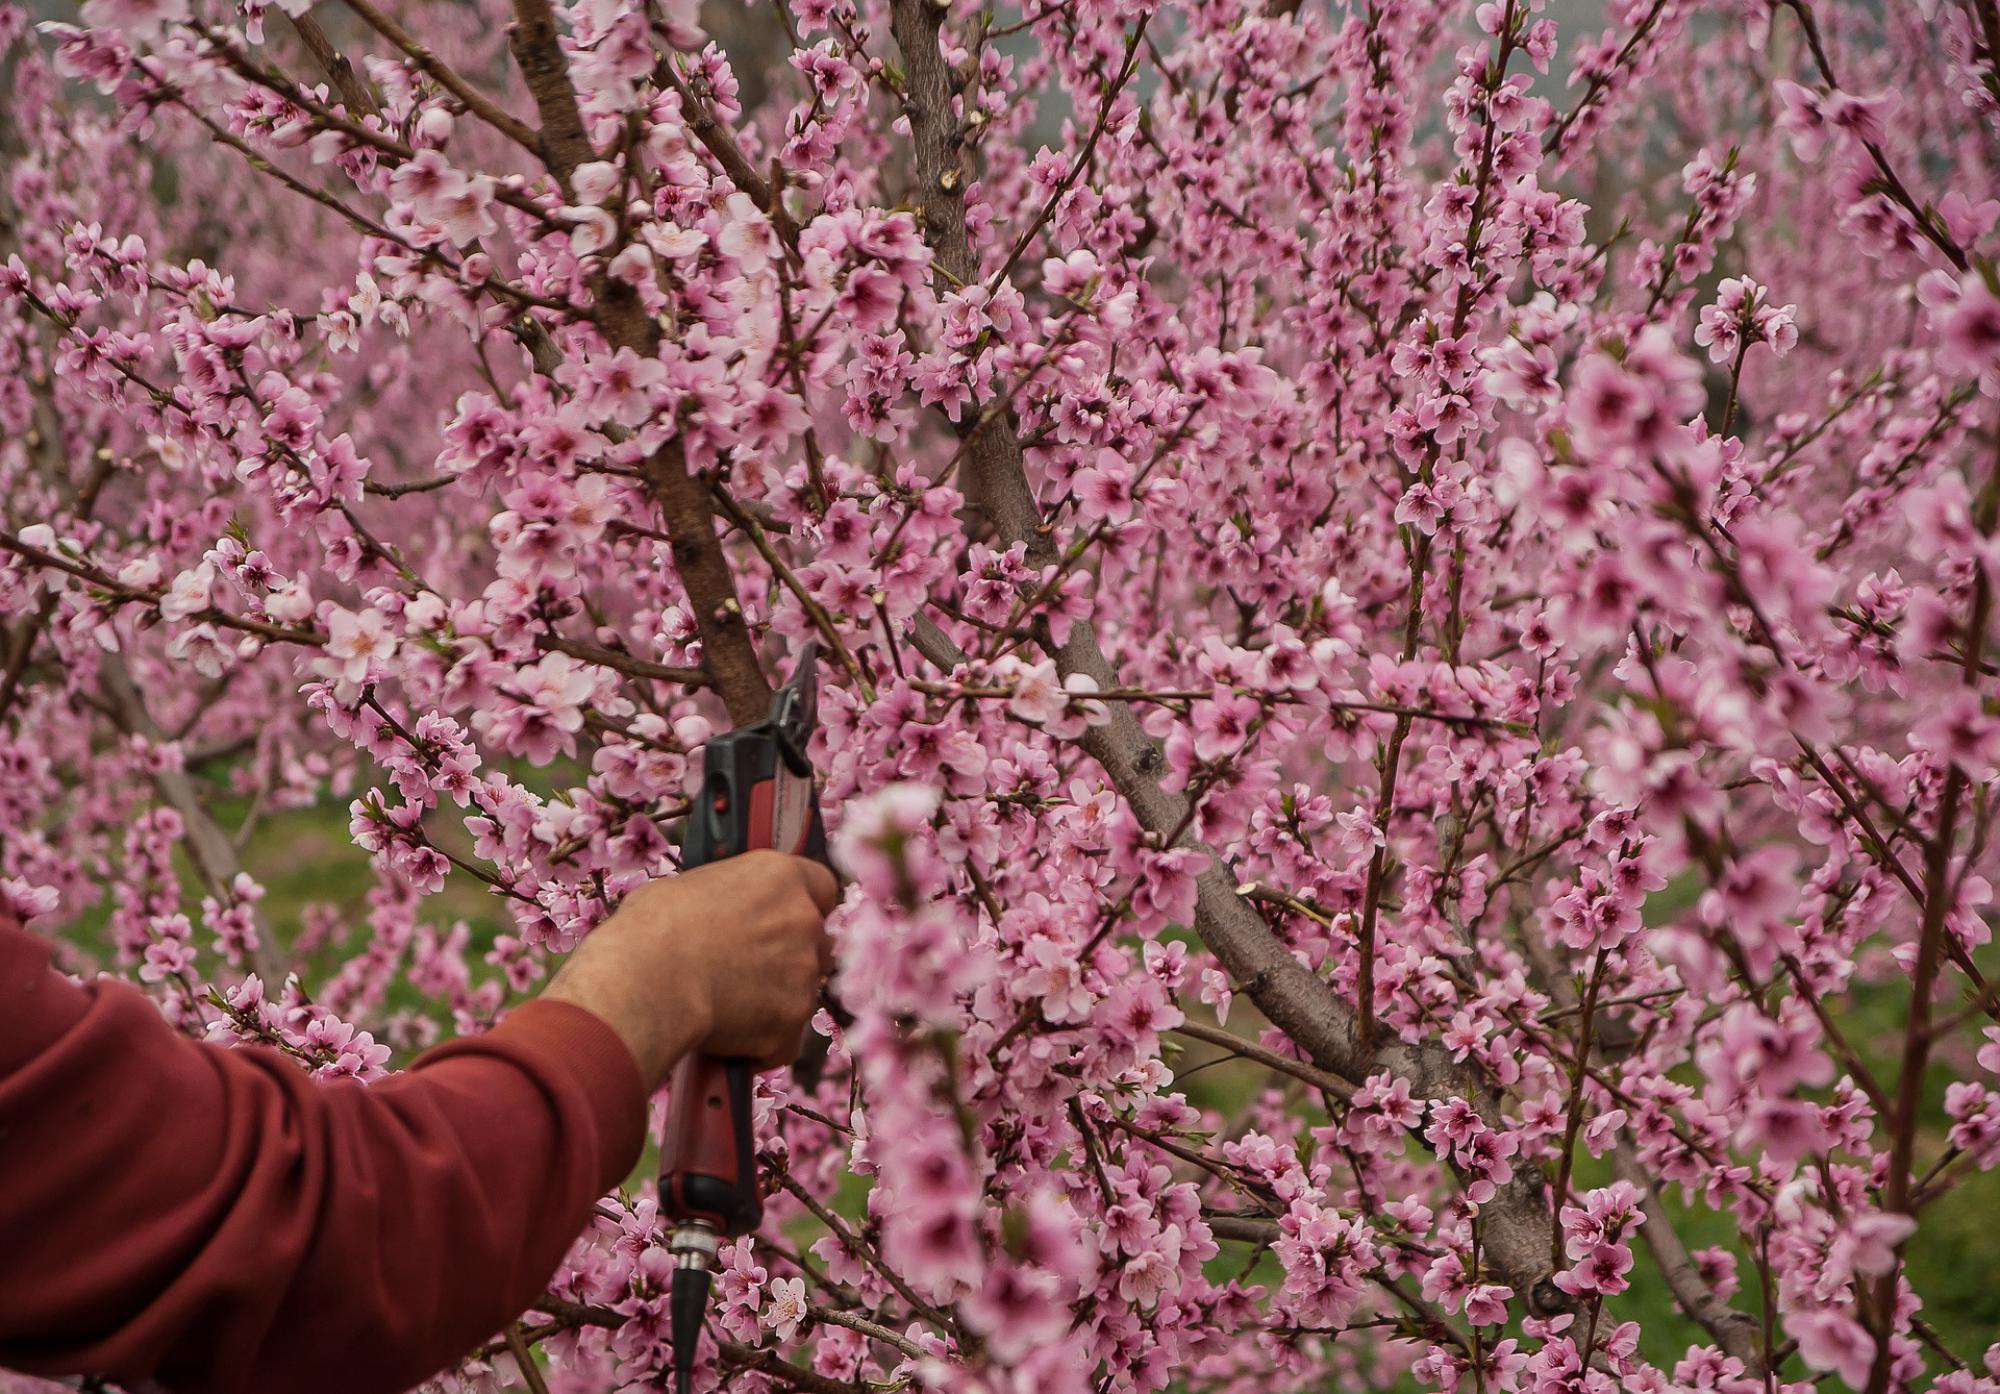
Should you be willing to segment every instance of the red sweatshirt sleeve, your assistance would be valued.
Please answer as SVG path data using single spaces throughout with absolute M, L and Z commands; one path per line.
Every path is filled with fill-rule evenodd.
M 116 982 L 79 986 L 51 969 L 43 941 L 0 922 L 0 1364 L 37 1374 L 98 1373 L 129 1381 L 151 1378 L 175 1393 L 393 1394 L 453 1362 L 520 1313 L 540 1291 L 587 1218 L 591 1202 L 627 1174 L 642 1146 L 646 1093 L 635 1062 L 616 1034 L 591 1013 L 567 1003 L 528 1002 L 487 1035 L 440 1045 L 403 1074 L 371 1085 L 314 1082 L 274 1051 L 193 1043 L 173 1031 L 143 994 Z

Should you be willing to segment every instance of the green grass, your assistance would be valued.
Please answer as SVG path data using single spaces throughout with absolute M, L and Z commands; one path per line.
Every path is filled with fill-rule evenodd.
M 368 939 L 368 894 L 375 883 L 369 855 L 350 841 L 345 805 L 290 811 L 264 819 L 243 850 L 244 867 L 267 888 L 261 907 L 266 925 L 287 946 L 294 940 L 310 907 L 331 907 L 339 913 L 340 928 L 323 946 L 295 966 L 308 991 L 331 974 Z M 511 919 L 491 892 L 470 877 L 454 871 L 441 892 L 423 901 L 419 913 L 421 922 L 445 928 L 463 919 L 471 932 L 465 957 L 476 981 L 492 972 L 481 961 L 498 936 L 512 929 Z M 448 1031 L 450 1014 L 409 986 L 400 973 L 390 984 L 385 1011 L 408 1010 L 427 1013 Z M 443 833 L 443 819 L 433 835 Z
M 264 928 L 287 950 L 286 959 L 311 994 L 368 940 L 368 892 L 376 885 L 369 855 L 350 839 L 345 800 L 263 816 L 239 852 L 243 868 L 266 890 L 258 909 Z M 512 923 L 493 895 L 472 879 L 454 872 L 440 893 L 423 901 L 419 921 L 444 927 L 465 920 L 471 933 L 466 958 L 476 981 L 492 973 L 480 960 Z M 108 961 L 110 950 L 106 929 L 111 909 L 108 899 L 60 930 L 58 935 L 98 961 Z M 400 973 L 390 984 L 382 1015 L 406 1009 L 427 1014 L 448 1032 L 450 1013 L 409 986 Z M 197 943 L 207 943 L 199 928 L 200 902 L 206 891 L 192 862 L 177 848 L 174 863 L 182 894 L 182 909 L 197 925 Z M 290 952 L 310 911 L 330 908 L 337 916 L 337 930 L 314 952 L 301 956 Z M 209 806 L 223 828 L 239 827 L 248 808 L 239 801 L 218 798 Z

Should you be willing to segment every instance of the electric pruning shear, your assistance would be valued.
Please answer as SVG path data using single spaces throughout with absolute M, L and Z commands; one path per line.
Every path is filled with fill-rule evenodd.
M 691 1054 L 680 1061 L 672 1076 L 659 1182 L 660 1214 L 674 1225 L 669 1244 L 674 1266 L 668 1302 L 677 1388 L 688 1394 L 714 1264 L 721 1240 L 750 1233 L 760 1224 L 764 1207 L 756 1176 L 751 1107 L 754 1061 Z M 817 720 L 817 643 L 801 650 L 791 677 L 775 694 L 766 720 L 720 735 L 704 743 L 702 785 L 688 817 L 682 860 L 685 869 L 763 848 L 827 861 L 825 833 L 807 747 Z

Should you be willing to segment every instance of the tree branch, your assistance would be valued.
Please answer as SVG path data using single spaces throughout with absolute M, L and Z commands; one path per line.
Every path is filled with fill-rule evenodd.
M 716 118 L 706 102 L 690 89 L 669 58 L 656 65 L 654 76 L 658 82 L 673 89 L 681 97 L 683 117 L 689 129 L 716 160 L 732 183 L 772 217 L 781 237 L 788 245 L 796 241 L 798 229 L 770 184 L 753 166 L 728 128 Z
M 1344 1100 L 1351 1099 L 1352 1087 L 1348 1082 L 1308 1063 L 1290 1059 L 1229 1031 L 1192 1021 L 1186 1021 L 1172 1029 L 1173 1033 L 1225 1049 L 1280 1073 L 1290 1076 Z
M 1105 723 L 1089 728 L 1080 740 L 1147 831 L 1205 855 L 1208 865 L 1197 877 L 1196 932 L 1269 1020 L 1305 1050 L 1316 1065 L 1356 1083 L 1383 1069 L 1408 1079 L 1414 1093 L 1429 1100 L 1464 1098 L 1497 1117 L 1497 1102 L 1471 1069 L 1456 1062 L 1440 1043 L 1390 1041 L 1374 1052 L 1360 1047 L 1354 1011 L 1285 947 L 1250 903 L 1238 896 L 1221 853 L 1184 833 L 1192 813 L 1181 796 L 1160 787 L 1163 756 L 1125 705 L 1113 705 Z M 939 266 L 962 285 L 977 278 L 977 263 L 966 232 L 958 140 L 951 112 L 952 84 L 938 42 L 944 13 L 924 0 L 892 0 L 892 33 L 902 54 L 925 234 Z M 1574 1302 L 1549 1280 L 1552 1223 L 1541 1173 L 1526 1167 L 1481 1210 L 1488 1256 L 1532 1312 L 1543 1316 L 1572 1309 Z M 967 492 L 1005 541 L 1026 543 L 1029 566 L 1054 565 L 1057 551 L 1027 479 L 1019 436 L 1005 415 L 980 422 L 966 454 Z M 1122 687 L 1089 622 L 1078 621 L 1060 646 L 1044 638 L 1062 676 L 1087 675 L 1103 688 Z
M 321 70 L 339 93 L 348 111 L 357 118 L 378 114 L 379 107 L 372 94 L 355 72 L 350 62 L 332 43 L 316 20 L 308 13 L 294 17 L 287 15 L 289 23 Z
M 1711 1289 L 1662 1208 L 1656 1191 L 1630 1146 L 1621 1142 L 1613 1150 L 1613 1173 L 1641 1190 L 1643 1220 L 1641 1235 L 1676 1302 L 1689 1318 L 1702 1327 L 1724 1352 L 1740 1361 L 1753 1379 L 1764 1372 L 1758 1318 L 1732 1307 Z
M 13 639 L 4 672 L 0 674 L 0 720 L 4 720 L 21 694 L 23 680 L 37 644 L 53 617 L 60 597 L 55 588 L 48 588 L 32 616 L 26 619 Z M 70 515 L 79 522 L 89 519 L 113 470 L 112 454 L 101 448 L 94 456 L 91 472 L 82 485 Z
M 1274 1243 L 1281 1233 L 1276 1220 L 1243 1216 L 1206 1213 L 1202 1218 L 1215 1238 L 1264 1245 Z
M 790 1363 L 773 1351 L 760 1350 L 734 1342 L 719 1342 L 719 1353 L 725 1364 L 748 1369 L 785 1382 L 806 1394 L 867 1394 L 864 1386 L 835 1379 Z M 629 1318 L 612 1309 L 580 1303 L 546 1294 L 531 1304 L 532 1309 L 549 1315 L 566 1327 L 593 1326 L 614 1329 L 624 1325 Z
M 510 140 L 533 152 L 540 152 L 538 133 L 487 98 L 394 19 L 363 0 L 343 0 L 349 9 L 401 51 L 424 72 L 453 95 L 468 109 Z
M 547 633 L 537 633 L 534 638 L 536 647 L 545 652 L 560 652 L 587 662 L 613 669 L 626 675 L 688 686 L 707 686 L 710 680 L 704 669 L 665 665 L 602 646 Z
M 531 141 L 563 193 L 566 202 L 571 200 L 571 175 L 577 166 L 596 158 L 582 123 L 580 110 L 548 0 L 513 0 L 514 23 L 509 28 L 508 43 L 539 113 L 541 125 Z
M 812 1313 L 813 1320 L 850 1329 L 891 1347 L 914 1360 L 927 1359 L 927 1353 L 908 1338 L 879 1323 L 836 1309 L 819 1309 Z
M 645 459 L 640 472 L 665 521 L 677 572 L 690 601 L 708 669 L 734 723 L 744 726 L 767 715 L 772 692 L 750 638 L 730 566 L 716 532 L 716 520 L 705 488 L 690 472 L 678 435 Z M 513 0 L 515 19 L 509 42 L 540 114 L 539 150 L 567 198 L 575 166 L 593 158 L 548 0 Z M 593 278 L 600 325 L 610 343 L 650 358 L 656 354 L 660 327 L 647 315 L 631 287 L 600 274 Z

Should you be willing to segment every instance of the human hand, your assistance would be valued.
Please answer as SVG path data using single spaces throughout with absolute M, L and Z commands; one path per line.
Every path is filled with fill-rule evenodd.
M 793 1060 L 817 1003 L 819 986 L 833 965 L 822 922 L 839 899 L 838 883 L 825 865 L 762 849 L 649 882 L 628 895 L 612 917 L 589 934 L 556 975 L 542 996 L 580 1005 L 607 1022 L 631 1050 L 650 1089 L 689 1051 L 756 1060 L 760 1069 L 779 1068 Z

